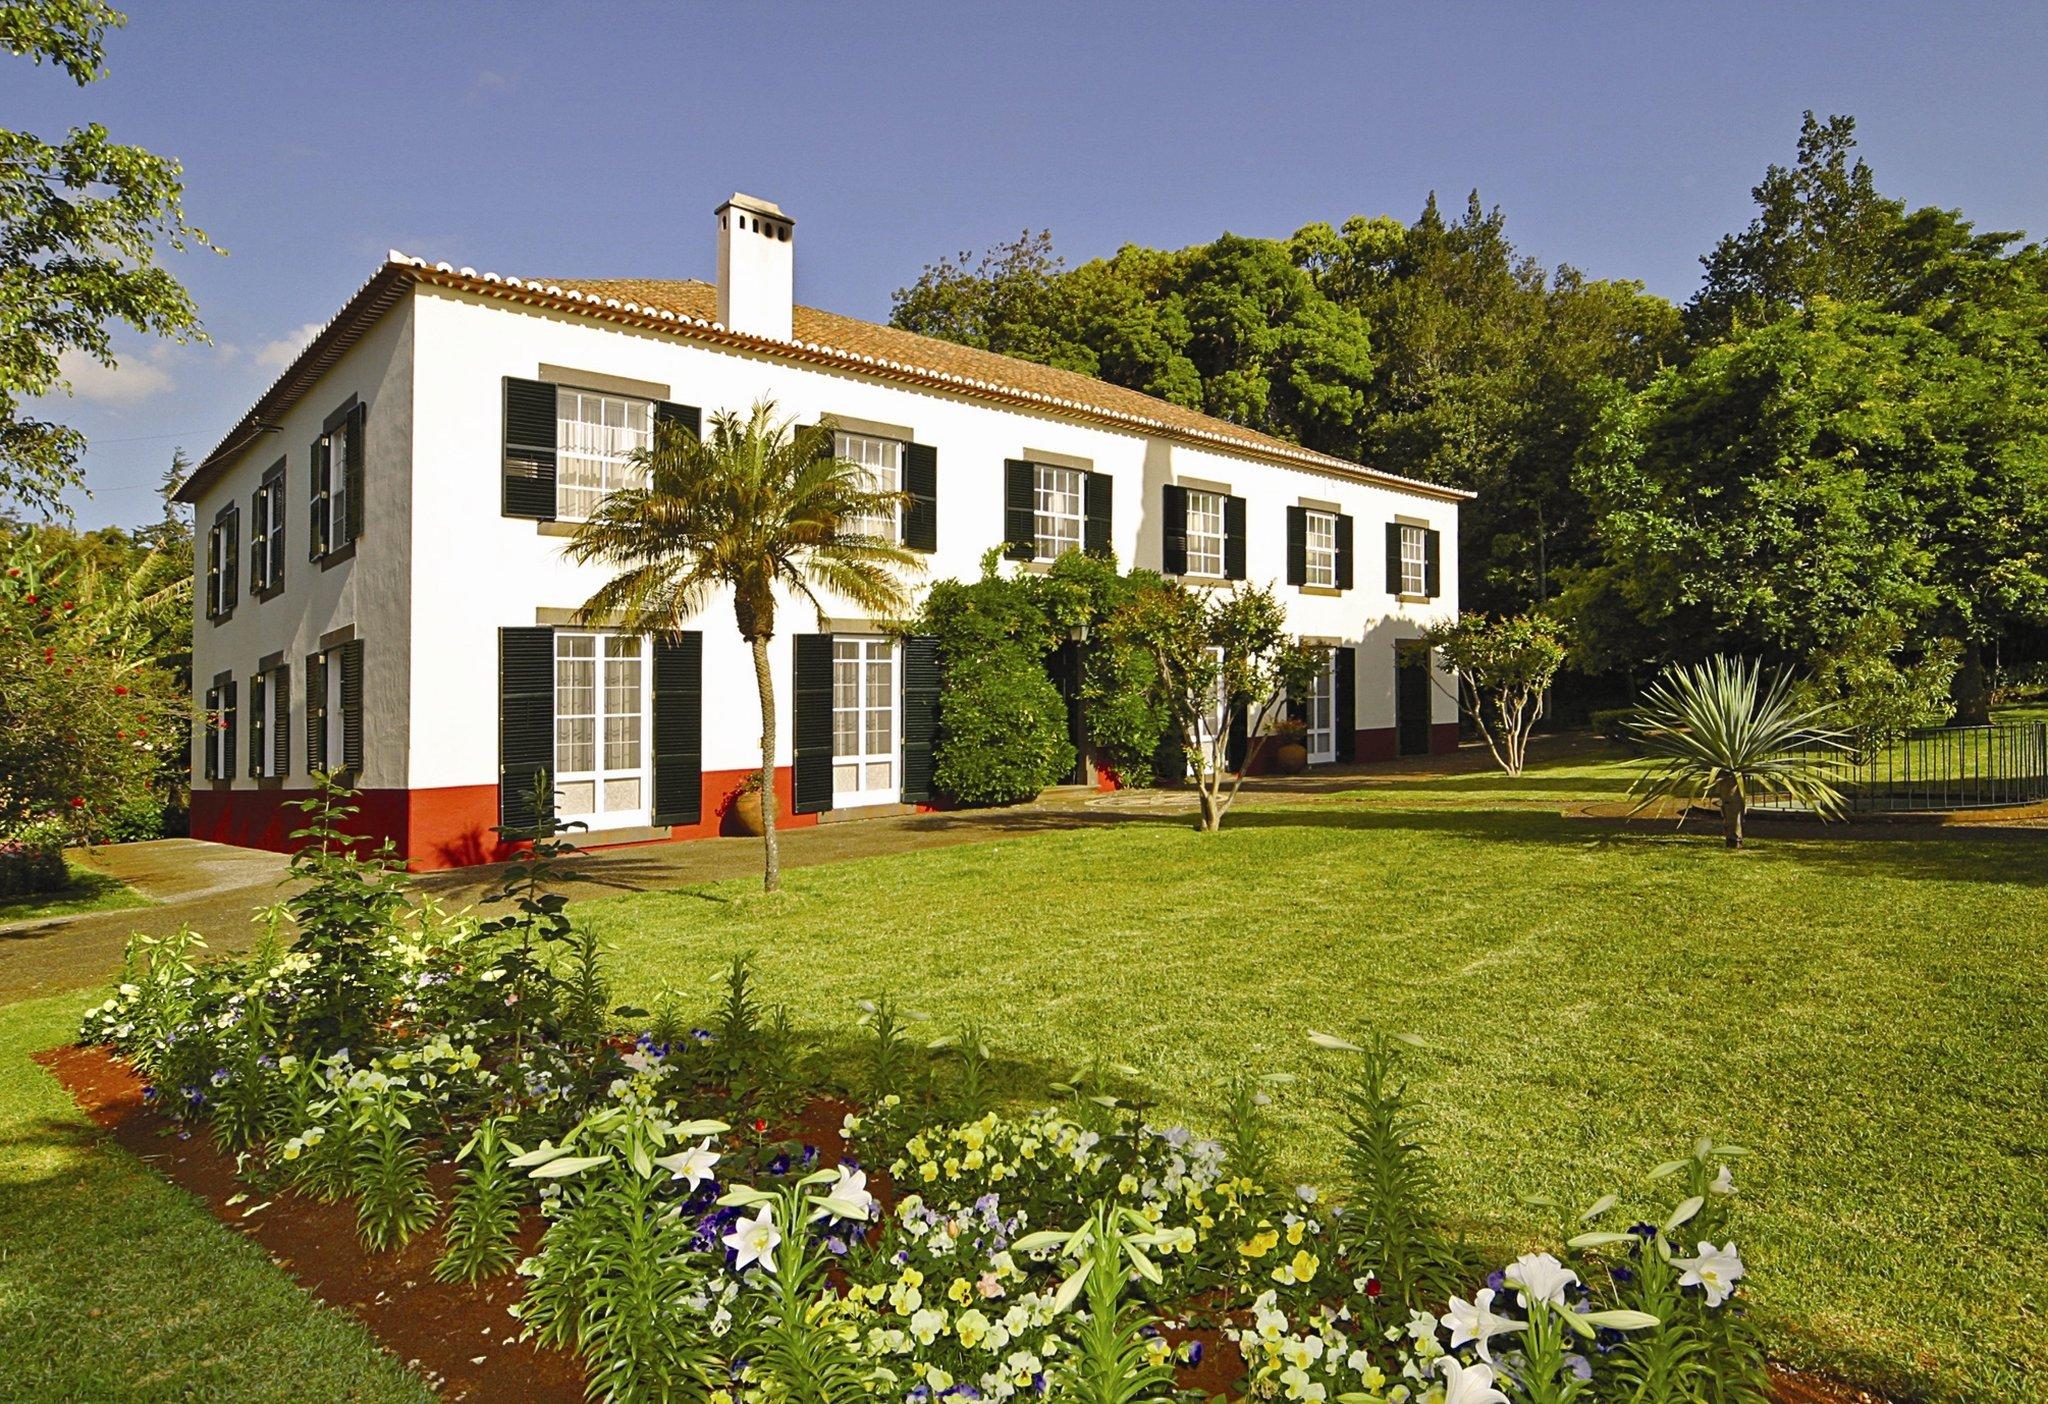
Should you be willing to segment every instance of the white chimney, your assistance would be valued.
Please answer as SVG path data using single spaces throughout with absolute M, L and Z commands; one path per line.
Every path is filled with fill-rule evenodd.
M 793 222 L 775 203 L 736 192 L 716 210 L 718 227 L 717 319 L 730 331 L 786 341 L 792 340 L 793 273 Z

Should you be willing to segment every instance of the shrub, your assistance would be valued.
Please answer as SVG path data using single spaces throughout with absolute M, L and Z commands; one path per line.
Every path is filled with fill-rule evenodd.
M 1602 739 L 1631 746 L 1636 745 L 1636 736 L 1630 724 L 1636 714 L 1636 709 L 1624 707 L 1596 709 L 1589 714 L 1589 725 L 1593 733 Z
M 1060 641 L 1024 582 L 1002 578 L 992 551 L 980 579 L 971 583 L 940 581 L 929 591 L 918 629 L 936 638 L 940 683 L 933 781 L 942 792 L 969 805 L 1005 804 L 1030 799 L 1071 771 L 1076 757 L 1068 734 L 1067 708 L 1044 663 Z
M 63 857 L 64 834 L 52 824 L 27 825 L 10 837 L 0 838 L 0 898 L 42 894 L 63 891 L 71 885 L 71 878 Z

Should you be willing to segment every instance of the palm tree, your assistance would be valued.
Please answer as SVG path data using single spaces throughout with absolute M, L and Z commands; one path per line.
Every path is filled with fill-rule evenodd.
M 903 494 L 875 489 L 868 469 L 834 457 L 834 432 L 829 422 L 797 428 L 776 419 L 774 403 L 763 399 L 744 418 L 732 411 L 715 415 L 702 439 L 678 425 L 663 424 L 652 446 L 634 453 L 634 467 L 645 473 L 645 484 L 609 493 L 567 546 L 571 560 L 605 564 L 618 572 L 582 605 L 581 618 L 646 633 L 678 633 L 719 589 L 730 589 L 738 630 L 751 647 L 761 712 L 761 787 L 767 892 L 779 888 L 774 771 L 777 728 L 768 646 L 775 633 L 778 587 L 810 603 L 823 621 L 822 592 L 875 615 L 898 616 L 910 600 L 899 570 L 917 566 L 916 556 L 866 529 L 865 522 L 893 513 Z
M 1760 665 L 1719 654 L 1699 665 L 1672 665 L 1646 692 L 1641 712 L 1628 724 L 1658 764 L 1631 788 L 1644 793 L 1635 813 L 1662 798 L 1712 797 L 1719 807 L 1727 848 L 1742 847 L 1744 813 L 1756 795 L 1775 792 L 1807 805 L 1824 819 L 1840 812 L 1844 800 L 1832 781 L 1840 771 L 1835 756 L 1847 749 L 1843 734 L 1823 727 L 1829 708 L 1803 708 L 1794 703 L 1789 675 L 1781 671 L 1765 680 Z

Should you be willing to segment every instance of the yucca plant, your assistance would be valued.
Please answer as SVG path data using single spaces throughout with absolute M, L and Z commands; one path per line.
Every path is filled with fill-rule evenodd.
M 1718 654 L 1698 665 L 1672 665 L 1646 692 L 1640 713 L 1628 724 L 1656 765 L 1631 788 L 1641 795 L 1635 813 L 1664 798 L 1712 798 L 1718 806 L 1728 849 L 1742 848 L 1744 814 L 1759 795 L 1778 794 L 1807 806 L 1824 819 L 1840 813 L 1844 801 L 1834 782 L 1847 738 L 1825 726 L 1830 708 L 1802 706 L 1794 699 L 1790 675 L 1781 670 L 1766 676 L 1758 663 Z

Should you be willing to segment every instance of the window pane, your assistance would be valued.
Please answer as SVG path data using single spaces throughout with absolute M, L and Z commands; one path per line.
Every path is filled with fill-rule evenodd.
M 608 493 L 644 482 L 644 474 L 630 462 L 632 454 L 652 442 L 652 404 L 647 401 L 562 388 L 557 393 L 557 515 L 565 520 L 586 519 Z
M 1215 493 L 1191 490 L 1187 494 L 1187 570 L 1190 575 L 1220 577 L 1224 572 L 1224 516 L 1222 495 Z
M 836 435 L 835 453 L 838 458 L 858 465 L 868 472 L 863 487 L 869 491 L 892 492 L 901 490 L 901 470 L 904 447 L 901 442 L 870 435 L 842 433 Z M 892 541 L 899 539 L 898 511 L 893 509 L 886 512 L 852 518 L 847 523 L 850 530 Z
M 1067 550 L 1080 549 L 1083 542 L 1085 519 L 1085 475 L 1081 470 L 1038 465 L 1035 469 L 1035 556 L 1043 560 L 1053 560 Z

